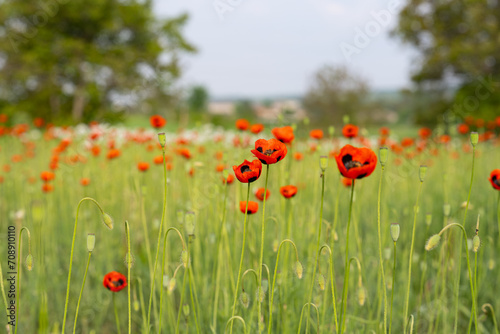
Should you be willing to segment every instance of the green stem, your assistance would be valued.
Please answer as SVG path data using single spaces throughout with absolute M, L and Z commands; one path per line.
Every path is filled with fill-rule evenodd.
M 340 312 L 341 320 L 341 325 L 339 329 L 339 334 L 343 334 L 344 330 L 345 315 L 347 307 L 347 297 L 346 299 L 347 292 L 347 288 L 349 276 L 349 251 L 348 253 L 349 247 L 349 234 L 352 212 L 355 180 L 352 180 L 350 201 L 348 219 L 346 238 L 345 257 L 345 268 L 343 288 L 341 306 L 341 314 Z
M 179 332 L 180 317 L 181 317 L 183 303 L 184 301 L 185 288 L 187 280 L 187 271 L 185 271 L 184 274 L 183 283 L 182 287 L 181 296 L 179 304 L 179 309 L 177 318 L 177 322 L 175 332 L 175 334 L 178 334 Z
M 132 259 L 131 255 L 130 238 L 130 230 L 128 221 L 125 221 L 125 230 L 126 234 L 128 255 L 127 262 L 127 278 L 129 282 L 127 286 L 128 294 L 128 333 L 131 334 L 132 322 L 131 323 L 132 318 L 131 311 L 131 275 Z
M 258 332 L 261 333 L 261 325 L 260 327 L 261 320 L 261 316 L 262 302 L 260 297 L 260 293 L 262 284 L 262 269 L 264 249 L 265 229 L 265 213 L 267 194 L 268 181 L 269 171 L 269 165 L 265 165 L 267 166 L 266 171 L 266 177 L 265 182 L 264 195 L 262 215 L 262 219 L 261 242 L 261 246 L 259 264 L 259 276 L 258 297 L 259 295 L 258 302 L 258 319 L 259 327 Z
M 243 263 L 244 257 L 245 247 L 247 228 L 247 222 L 249 201 L 250 187 L 250 183 L 248 183 L 247 191 L 246 202 L 244 217 L 244 222 L 243 237 L 241 254 L 236 286 L 234 293 L 234 298 L 231 317 L 232 319 L 235 315 L 235 313 L 239 288 L 240 280 L 243 267 Z M 230 333 L 232 333 L 233 323 L 234 322 L 231 322 Z
M 412 262 L 415 239 L 416 222 L 419 209 L 419 202 L 423 181 L 420 181 L 420 183 L 416 201 L 416 204 L 414 208 L 414 216 L 412 232 L 411 244 L 410 248 L 409 261 L 408 277 L 406 295 L 405 302 L 403 322 L 404 321 L 409 318 L 408 317 L 409 302 L 411 282 Z M 406 334 L 407 326 L 404 327 L 404 333 Z
M 117 309 L 115 301 L 115 294 L 117 293 L 113 293 L 112 295 L 112 299 L 114 311 L 115 318 L 117 329 L 117 333 L 120 334 L 121 334 L 120 325 Z
M 378 195 L 378 203 L 377 212 L 378 228 L 379 250 L 379 263 L 381 272 L 382 284 L 383 299 L 384 307 L 383 306 L 384 311 L 384 315 L 383 319 L 384 323 L 384 333 L 388 332 L 387 331 L 387 305 L 386 286 L 384 269 L 382 251 L 381 225 L 381 194 L 383 175 L 385 169 L 383 165 L 381 167 L 381 171 L 379 184 Z
M 164 147 L 162 151 L 163 159 L 164 188 L 163 197 L 163 201 L 162 216 L 159 228 L 157 246 L 154 265 L 153 270 L 153 275 L 151 278 L 151 288 L 149 301 L 147 321 L 147 327 L 149 333 L 152 302 L 154 294 L 156 272 L 159 254 L 162 230 L 164 223 L 166 208 L 167 187 L 166 166 L 165 151 Z
M 325 248 L 327 249 L 329 253 L 329 264 L 330 268 L 329 269 L 330 275 L 330 279 L 332 295 L 332 301 L 334 313 L 334 318 L 335 328 L 337 331 L 338 327 L 337 313 L 336 304 L 335 289 L 334 280 L 334 276 L 333 257 L 333 253 L 331 249 L 328 245 L 323 245 L 320 249 L 319 251 L 320 255 L 324 247 Z M 326 310 L 326 305 L 325 308 Z
M 75 222 L 70 255 L 70 262 L 68 276 L 66 294 L 65 305 L 62 328 L 61 332 L 64 334 L 69 300 L 70 285 L 72 268 L 74 248 L 75 241 L 78 222 L 79 210 L 81 205 L 84 201 L 88 200 L 94 203 L 99 209 L 102 215 L 104 212 L 98 202 L 92 198 L 86 197 L 80 200 L 77 207 Z
M 318 334 L 320 332 L 319 325 L 319 312 L 318 308 L 315 304 L 311 303 L 306 303 L 302 308 L 300 317 L 298 331 L 297 333 L 300 334 L 302 323 L 303 315 L 305 307 L 308 306 L 308 311 L 310 308 L 310 306 L 313 306 L 315 308 L 318 320 L 317 331 Z
M 394 295 L 395 286 L 396 266 L 396 261 L 397 251 L 396 242 L 394 242 L 394 250 L 393 265 L 392 282 L 391 301 L 390 317 L 389 328 L 389 334 L 391 334 L 392 324 L 393 305 Z
M 22 268 L 20 266 L 20 258 L 22 250 L 22 235 L 23 231 L 26 231 L 28 235 L 28 244 L 29 250 L 28 254 L 31 254 L 31 239 L 29 229 L 26 227 L 22 227 L 19 234 L 19 237 L 17 253 L 17 272 L 18 270 L 17 285 L 16 303 L 17 321 L 15 327 L 15 332 L 13 333 L 17 334 L 17 330 L 19 326 L 20 310 L 20 300 L 19 302 L 20 294 L 20 285 Z
M 76 333 L 76 327 L 79 309 L 79 308 L 83 293 L 87 275 L 88 270 L 92 253 L 92 252 L 89 251 L 89 254 L 87 263 L 83 280 L 79 296 L 77 304 L 75 317 L 74 324 L 73 333 Z
M 144 326 L 143 332 L 146 332 L 147 325 L 147 321 L 146 317 L 144 300 L 143 296 L 142 285 L 142 281 L 138 276 L 136 279 L 138 284 L 139 294 L 140 305 L 143 321 L 143 328 Z
M 498 225 L 499 239 L 499 243 L 498 243 L 500 246 L 500 191 L 498 192 L 497 207 L 497 217 Z
M 488 303 L 484 304 L 483 303 L 482 308 L 483 312 L 486 313 L 486 308 L 490 308 L 494 325 L 495 331 L 496 334 L 499 334 L 498 325 L 497 327 L 497 322 L 495 314 L 495 312 L 492 305 Z

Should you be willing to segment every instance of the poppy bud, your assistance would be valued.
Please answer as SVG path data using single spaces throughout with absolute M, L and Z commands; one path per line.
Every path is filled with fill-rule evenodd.
M 428 213 L 427 215 L 426 213 L 426 222 L 427 226 L 431 226 L 430 225 L 432 222 L 432 214 Z
M 303 268 L 302 264 L 298 261 L 296 261 L 294 268 L 294 270 L 298 278 L 301 279 L 303 275 Z
M 477 235 L 476 234 L 473 238 L 472 242 L 473 246 L 472 244 L 472 250 L 475 252 L 477 252 L 479 248 L 481 243 L 480 240 L 479 236 Z
M 184 218 L 185 220 L 185 229 L 188 236 L 194 236 L 195 230 L 195 216 L 194 212 L 187 212 Z
M 181 260 L 183 265 L 187 268 L 189 261 L 189 255 L 187 251 L 185 250 L 184 249 L 181 253 Z
M 127 267 L 128 268 L 132 268 L 134 261 L 134 259 L 132 255 L 131 254 L 127 253 L 125 256 L 125 264 Z M 128 256 L 130 255 L 130 257 Z
M 94 250 L 95 244 L 95 234 L 91 233 L 89 233 L 87 237 L 87 248 L 88 252 L 92 252 Z
M 113 223 L 113 219 L 109 214 L 105 213 L 103 213 L 103 222 L 110 230 L 113 229 L 114 224 Z
M 276 252 L 277 252 L 279 246 L 279 242 L 278 239 L 274 239 L 272 246 L 273 247 L 273 251 Z
M 30 271 L 32 270 L 33 266 L 33 257 L 31 253 L 29 254 L 28 254 L 25 261 L 26 265 L 26 268 Z
M 394 242 L 397 242 L 398 238 L 399 240 L 400 230 L 400 225 L 397 223 L 392 223 L 390 227 L 390 230 L 391 236 Z
M 139 311 L 140 307 L 139 302 L 136 298 L 133 302 L 133 307 L 135 312 L 136 310 L 136 312 Z
M 344 114 L 343 119 L 344 124 L 348 124 L 350 121 L 349 115 L 345 115 Z
M 163 278 L 162 283 L 164 288 L 167 288 L 169 284 L 169 277 L 168 275 L 164 275 Z
M 169 293 L 173 292 L 174 288 L 175 290 L 176 283 L 176 279 L 177 278 L 173 277 L 169 280 L 168 287 L 168 289 Z
M 184 304 L 183 307 L 183 313 L 185 317 L 188 317 L 190 313 L 190 308 L 188 304 Z
M 445 217 L 446 217 L 450 216 L 451 210 L 451 205 L 447 203 L 446 202 L 443 206 L 443 213 Z
M 265 300 L 266 293 L 265 292 L 263 288 L 262 287 L 258 289 L 257 293 L 257 297 L 261 303 Z
M 320 274 L 318 276 L 318 283 L 320 290 L 324 290 L 325 288 L 325 279 L 324 275 Z
M 478 133 L 476 132 L 471 132 L 470 136 L 470 140 L 473 147 L 475 147 L 477 145 L 478 141 Z
M 165 148 L 166 142 L 166 137 L 165 133 L 158 133 L 158 139 L 160 144 L 163 149 Z
M 429 251 L 433 249 L 439 245 L 441 237 L 439 234 L 434 234 L 436 235 L 431 236 L 427 242 L 427 243 L 425 246 L 426 251 Z
M 383 147 L 379 148 L 379 160 L 382 167 L 385 167 L 386 161 L 387 163 L 388 155 L 388 148 L 386 147 Z
M 421 165 L 419 170 L 419 174 L 420 182 L 423 182 L 425 178 L 427 171 L 427 166 L 425 165 Z
M 328 131 L 330 136 L 333 136 L 334 134 L 335 128 L 333 126 L 329 126 Z
M 366 290 L 363 285 L 360 285 L 358 289 L 358 302 L 360 306 L 363 306 L 366 300 Z
M 321 156 L 320 159 L 320 167 L 323 172 L 325 171 L 328 165 L 328 160 L 327 156 Z
M 240 295 L 240 301 L 244 308 L 248 308 L 250 300 L 249 294 L 243 291 Z

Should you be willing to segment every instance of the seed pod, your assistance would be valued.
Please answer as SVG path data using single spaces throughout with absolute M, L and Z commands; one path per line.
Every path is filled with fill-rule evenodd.
M 102 216 L 103 220 L 103 222 L 111 231 L 113 228 L 114 224 L 113 219 L 109 214 L 105 213 L 104 212 Z
M 319 274 L 318 277 L 318 284 L 321 291 L 322 289 L 322 292 L 325 288 L 326 282 L 325 278 L 323 274 Z
M 358 302 L 360 306 L 363 306 L 366 300 L 366 290 L 362 284 L 358 289 Z
M 400 225 L 397 223 L 392 223 L 390 229 L 391 236 L 393 240 L 393 242 L 397 242 L 398 238 L 399 240 L 400 230 Z
M 182 250 L 181 255 L 181 261 L 185 268 L 187 268 L 187 267 L 189 263 L 189 255 L 187 251 L 186 250 Z
M 164 149 L 164 148 L 166 144 L 166 137 L 165 133 L 158 133 L 158 139 L 160 144 L 163 149 Z
M 333 136 L 334 134 L 335 129 L 334 126 L 329 126 L 328 131 L 330 136 Z
M 303 275 L 303 268 L 302 264 L 298 261 L 296 261 L 294 268 L 295 273 L 299 279 L 301 279 Z
M 31 253 L 29 254 L 28 254 L 25 261 L 26 265 L 26 268 L 30 271 L 32 270 L 33 266 L 33 257 Z
M 441 237 L 439 234 L 434 234 L 436 235 L 431 236 L 427 242 L 426 246 L 425 247 L 426 251 L 429 251 L 433 249 L 439 245 Z
M 176 279 L 177 278 L 173 277 L 169 280 L 168 287 L 168 289 L 169 293 L 173 292 L 174 288 L 175 290 L 176 283 Z
M 473 245 L 472 250 L 475 252 L 477 252 L 480 247 L 481 242 L 480 241 L 479 235 L 475 235 L 473 238 L 473 242 L 472 240 Z
M 244 290 L 240 295 L 240 301 L 244 308 L 248 308 L 250 302 L 250 298 L 248 294 Z
M 304 125 L 307 125 L 305 126 L 309 125 L 310 121 L 311 120 L 307 117 L 306 116 L 303 120 Z
M 383 147 L 379 148 L 379 160 L 382 167 L 384 167 L 388 159 L 388 148 L 386 147 Z
M 258 289 L 257 293 L 257 297 L 261 303 L 262 302 L 263 302 L 265 298 L 266 294 L 263 289 L 262 287 Z
M 470 135 L 470 140 L 473 147 L 475 147 L 477 145 L 478 141 L 478 133 L 476 132 L 471 132 Z
M 421 165 L 419 169 L 419 174 L 420 182 L 423 182 L 425 178 L 427 171 L 428 167 L 425 165 Z
M 343 119 L 344 124 L 348 124 L 350 120 L 349 115 L 345 115 L 344 114 Z
M 89 233 L 87 237 L 87 248 L 88 252 L 92 252 L 94 250 L 95 246 L 95 234 L 91 233 Z
M 183 307 L 183 313 L 185 317 L 188 317 L 190 313 L 190 308 L 188 304 L 184 304 Z
M 135 312 L 136 310 L 136 312 L 139 311 L 140 307 L 139 302 L 136 298 L 133 302 L 133 307 Z
M 447 203 L 446 202 L 443 206 L 443 213 L 445 217 L 449 217 L 451 212 L 451 205 Z
M 320 167 L 323 172 L 325 171 L 328 165 L 328 160 L 327 156 L 320 156 Z
M 194 236 L 195 232 L 195 216 L 194 212 L 187 212 L 184 218 L 185 222 L 185 230 L 189 237 L 190 236 Z

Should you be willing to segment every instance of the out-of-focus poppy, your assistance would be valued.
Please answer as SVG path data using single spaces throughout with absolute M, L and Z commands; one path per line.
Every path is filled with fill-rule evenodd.
M 150 123 L 152 127 L 157 128 L 162 128 L 166 123 L 166 121 L 162 116 L 158 115 L 154 115 L 150 117 Z
M 432 130 L 430 128 L 424 127 L 422 128 L 420 128 L 418 133 L 419 133 L 420 138 L 424 139 L 428 139 L 432 134 Z
M 342 132 L 343 136 L 347 138 L 353 138 L 357 137 L 358 133 L 359 130 L 357 126 L 350 124 L 348 124 L 343 127 Z
M 500 127 L 500 116 L 498 116 L 495 118 L 495 122 L 498 127 Z
M 272 133 L 276 139 L 277 139 L 283 143 L 287 144 L 288 143 L 292 143 L 293 139 L 294 141 L 294 137 L 293 128 L 290 126 L 283 126 L 285 127 L 274 128 L 272 129 Z
M 351 187 L 352 183 L 352 179 L 344 177 L 342 179 L 342 184 L 346 187 Z
M 238 119 L 235 124 L 237 129 L 243 131 L 247 131 L 250 126 L 250 124 L 248 120 L 244 119 Z
M 345 177 L 352 179 L 360 179 L 368 176 L 376 169 L 377 158 L 375 153 L 371 149 L 365 148 L 357 148 L 350 145 L 346 145 L 341 150 L 339 154 L 335 157 L 339 171 Z
M 190 159 L 191 157 L 191 151 L 190 153 L 189 149 L 185 148 L 182 148 L 177 150 L 178 154 L 182 156 L 187 159 Z
M 137 167 L 139 171 L 144 172 L 148 170 L 149 168 L 149 163 L 145 162 L 139 162 L 137 166 Z
M 401 140 L 401 146 L 405 147 L 409 147 L 413 146 L 414 142 L 415 141 L 411 138 L 406 137 Z
M 93 145 L 91 148 L 91 152 L 93 156 L 97 156 L 99 155 L 101 150 L 100 148 L 101 147 L 97 145 Z
M 386 127 L 381 127 L 379 130 L 379 132 L 382 137 L 386 137 L 389 136 L 390 132 L 390 129 Z
M 173 169 L 173 165 L 172 163 L 168 163 L 167 161 L 166 165 L 166 169 L 167 171 L 171 171 Z
M 113 292 L 118 292 L 127 287 L 127 281 L 126 277 L 122 274 L 118 272 L 114 271 L 107 273 L 104 277 L 103 282 L 103 286 L 109 290 Z
M 218 160 L 222 160 L 223 158 L 223 152 L 219 151 L 217 151 L 215 155 L 216 159 Z
M 273 138 L 269 140 L 260 139 L 255 142 L 255 149 L 250 151 L 263 163 L 266 164 L 273 164 L 278 162 L 285 158 L 287 151 L 286 145 L 276 139 Z
M 322 130 L 320 129 L 314 129 L 310 131 L 310 137 L 313 139 L 317 139 L 319 140 L 323 138 L 324 134 Z
M 4 114 L 0 114 L 0 123 L 6 123 L 8 120 L 8 115 Z
M 42 191 L 46 193 L 53 191 L 53 185 L 49 183 L 44 183 L 42 186 Z
M 221 172 L 225 169 L 225 165 L 223 164 L 218 164 L 216 167 L 216 172 Z
M 443 134 L 445 135 L 441 135 L 440 140 L 441 143 L 446 143 L 450 142 L 451 138 L 449 135 Z
M 489 180 L 494 189 L 499 190 L 500 190 L 500 169 L 496 169 L 491 172 Z
M 484 127 L 485 123 L 486 122 L 482 119 L 477 119 L 476 122 L 476 127 L 479 128 L 480 128 Z
M 467 124 L 463 123 L 457 126 L 457 130 L 459 134 L 465 135 L 469 133 L 469 126 Z
M 259 123 L 258 124 L 254 124 L 250 127 L 250 131 L 255 134 L 257 134 L 264 130 L 264 125 Z
M 250 162 L 246 159 L 243 163 L 238 166 L 233 166 L 233 170 L 237 179 L 243 183 L 250 183 L 256 181 L 260 177 L 262 170 L 262 163 L 258 160 L 254 160 Z
M 280 187 L 280 191 L 281 195 L 288 199 L 289 198 L 294 197 L 297 193 L 298 190 L 296 186 L 292 185 L 286 185 L 288 186 L 284 186 Z
M 3 167 L 3 171 L 6 172 L 10 172 L 11 170 L 11 166 L 8 164 L 4 164 Z
M 234 176 L 232 174 L 228 174 L 228 176 L 226 180 L 223 176 L 222 179 L 223 184 L 225 184 L 227 182 L 228 185 L 233 183 L 234 181 Z
M 23 160 L 23 156 L 20 154 L 15 154 L 11 157 L 11 161 L 14 163 L 17 163 L 22 161 Z
M 295 152 L 294 155 L 293 154 L 295 160 L 299 161 L 303 159 L 303 154 L 300 152 Z
M 264 193 L 265 189 L 263 188 L 259 188 L 255 193 L 256 198 L 261 201 L 265 200 L 264 199 Z M 270 193 L 269 189 L 267 189 L 266 196 L 266 200 L 268 200 L 270 195 Z
M 80 184 L 83 186 L 88 186 L 90 183 L 90 179 L 88 178 L 84 178 L 86 177 L 82 178 L 80 181 Z
M 107 158 L 110 160 L 114 159 L 120 156 L 121 153 L 120 150 L 116 149 L 110 149 L 107 154 Z
M 253 214 L 257 212 L 258 210 L 258 203 L 253 201 L 248 201 L 248 205 L 247 214 Z M 246 205 L 247 207 L 247 202 L 245 201 L 240 201 L 240 211 L 243 213 L 245 213 Z
M 40 174 L 40 178 L 45 182 L 48 182 L 54 179 L 55 178 L 55 174 L 52 172 L 48 171 L 44 171 Z
M 43 118 L 39 117 L 38 117 L 33 120 L 33 125 L 34 123 L 35 127 L 40 128 L 44 126 L 45 122 Z
M 159 156 L 155 156 L 153 160 L 154 163 L 158 165 L 162 164 L 163 162 L 163 156 L 161 155 L 157 155 Z

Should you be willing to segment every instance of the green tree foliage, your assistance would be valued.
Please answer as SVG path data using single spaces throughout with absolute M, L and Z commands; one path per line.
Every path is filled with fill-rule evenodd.
M 181 73 L 178 57 L 185 52 L 194 52 L 195 48 L 184 38 L 181 31 L 188 19 L 187 15 L 166 19 L 159 19 L 153 16 L 152 0 L 0 0 L 0 105 L 8 105 L 6 112 L 11 113 L 20 111 L 50 119 L 67 119 L 71 117 L 76 121 L 84 121 L 100 117 L 107 113 L 131 109 L 164 107 L 173 100 L 174 83 Z
M 205 87 L 201 86 L 194 86 L 191 90 L 188 97 L 187 102 L 188 106 L 191 111 L 198 112 L 205 111 L 207 108 L 209 100 L 209 94 Z
M 459 0 L 451 1 L 409 0 L 402 9 L 394 34 L 419 51 L 419 56 L 414 68 L 412 80 L 425 89 L 436 91 L 436 85 L 438 90 L 445 91 L 451 87 L 459 87 L 451 99 L 443 98 L 439 109 L 432 117 L 445 113 L 450 114 L 455 118 L 462 118 L 469 115 L 491 119 L 498 113 L 500 102 L 497 98 L 500 86 L 500 2 L 495 0 Z M 423 121 L 427 121 L 425 117 L 418 117 Z
M 305 109 L 307 110 L 311 120 L 315 123 L 326 121 L 330 124 L 333 122 L 341 122 L 344 115 L 348 115 L 351 119 L 355 119 L 358 112 L 362 112 L 365 107 L 367 102 L 366 98 L 369 91 L 368 85 L 364 79 L 357 75 L 350 72 L 348 68 L 344 66 L 340 66 L 336 67 L 327 65 L 319 69 L 315 74 L 311 85 L 308 90 L 303 102 Z

